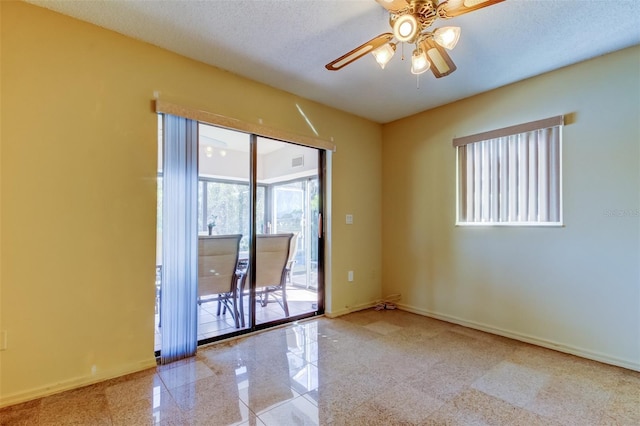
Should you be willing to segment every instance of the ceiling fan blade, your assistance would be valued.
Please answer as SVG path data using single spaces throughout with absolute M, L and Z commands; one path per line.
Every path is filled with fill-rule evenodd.
M 432 39 L 427 39 L 422 42 L 422 48 L 426 53 L 427 57 L 431 63 L 430 69 L 436 78 L 440 78 L 448 75 L 454 72 L 457 68 L 444 48 L 439 45 Z
M 403 9 L 409 6 L 409 5 L 406 0 L 376 0 L 377 4 L 378 3 L 386 9 L 391 12 L 395 12 Z
M 336 71 L 360 58 L 368 53 L 369 53 L 393 39 L 393 33 L 384 33 L 361 45 L 344 55 L 324 66 L 331 71 Z
M 457 16 L 502 2 L 503 0 L 448 0 L 442 4 L 442 9 L 445 14 L 440 17 L 447 18 L 451 18 Z

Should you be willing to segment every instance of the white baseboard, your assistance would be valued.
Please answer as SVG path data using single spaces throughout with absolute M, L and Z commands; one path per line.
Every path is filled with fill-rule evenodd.
M 495 327 L 473 321 L 466 320 L 456 317 L 423 309 L 404 304 L 397 304 L 399 309 L 452 323 L 520 341 L 589 359 L 616 366 L 636 371 L 640 371 L 640 363 L 636 361 L 628 360 L 589 350 L 544 339 L 537 337 Z
M 0 397 L 0 408 L 11 405 L 17 404 L 69 390 L 82 387 L 147 369 L 156 367 L 157 363 L 155 357 L 144 361 L 128 364 L 119 368 L 106 371 L 95 375 L 78 377 L 44 386 L 39 387 Z
M 351 313 L 370 308 L 375 306 L 379 301 L 377 300 L 373 301 L 348 307 L 342 309 L 337 311 L 327 312 L 326 311 L 324 315 L 329 318 L 334 318 Z

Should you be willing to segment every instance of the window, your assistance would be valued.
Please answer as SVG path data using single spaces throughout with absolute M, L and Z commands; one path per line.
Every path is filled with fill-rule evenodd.
M 246 236 L 241 240 L 240 247 L 241 251 L 248 251 L 249 220 L 248 216 L 249 196 L 249 187 L 248 183 L 228 181 L 200 177 L 198 184 L 198 233 L 207 234 L 211 224 L 211 231 L 213 235 L 240 234 Z M 258 233 L 263 233 L 265 228 L 265 186 L 258 184 L 257 189 L 256 222 Z
M 454 139 L 453 143 L 457 150 L 457 177 L 458 181 L 457 224 L 462 225 L 562 225 L 561 184 L 561 130 L 564 118 L 560 116 L 466 137 Z

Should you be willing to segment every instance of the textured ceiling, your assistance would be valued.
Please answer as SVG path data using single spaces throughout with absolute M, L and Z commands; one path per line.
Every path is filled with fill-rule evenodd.
M 418 88 L 415 76 L 410 73 L 410 59 L 400 60 L 400 49 L 383 71 L 369 54 L 339 71 L 326 71 L 324 65 L 377 35 L 390 30 L 387 12 L 373 0 L 345 0 L 177 1 L 103 0 L 91 1 L 27 0 L 33 3 L 150 43 L 263 83 L 378 122 L 384 123 L 556 69 L 640 43 L 640 0 L 510 0 L 446 21 L 446 25 L 456 25 L 462 28 L 461 40 L 450 54 L 458 69 L 447 77 L 436 80 L 430 72 L 421 75 Z M 412 47 L 405 45 L 404 52 L 409 59 Z M 434 26 L 444 26 L 441 19 Z

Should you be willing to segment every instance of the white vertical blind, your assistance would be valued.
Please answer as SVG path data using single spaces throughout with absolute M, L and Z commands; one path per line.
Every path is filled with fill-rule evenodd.
M 511 223 L 561 223 L 560 184 L 560 125 L 551 127 L 527 131 L 519 134 L 502 136 L 486 140 L 458 145 L 459 199 L 458 223 L 468 223 L 504 224 Z
M 163 150 L 163 177 L 162 256 L 161 341 L 161 363 L 166 364 L 195 354 L 197 346 L 197 184 L 198 139 L 197 134 L 197 122 L 165 113 L 164 117 Z

